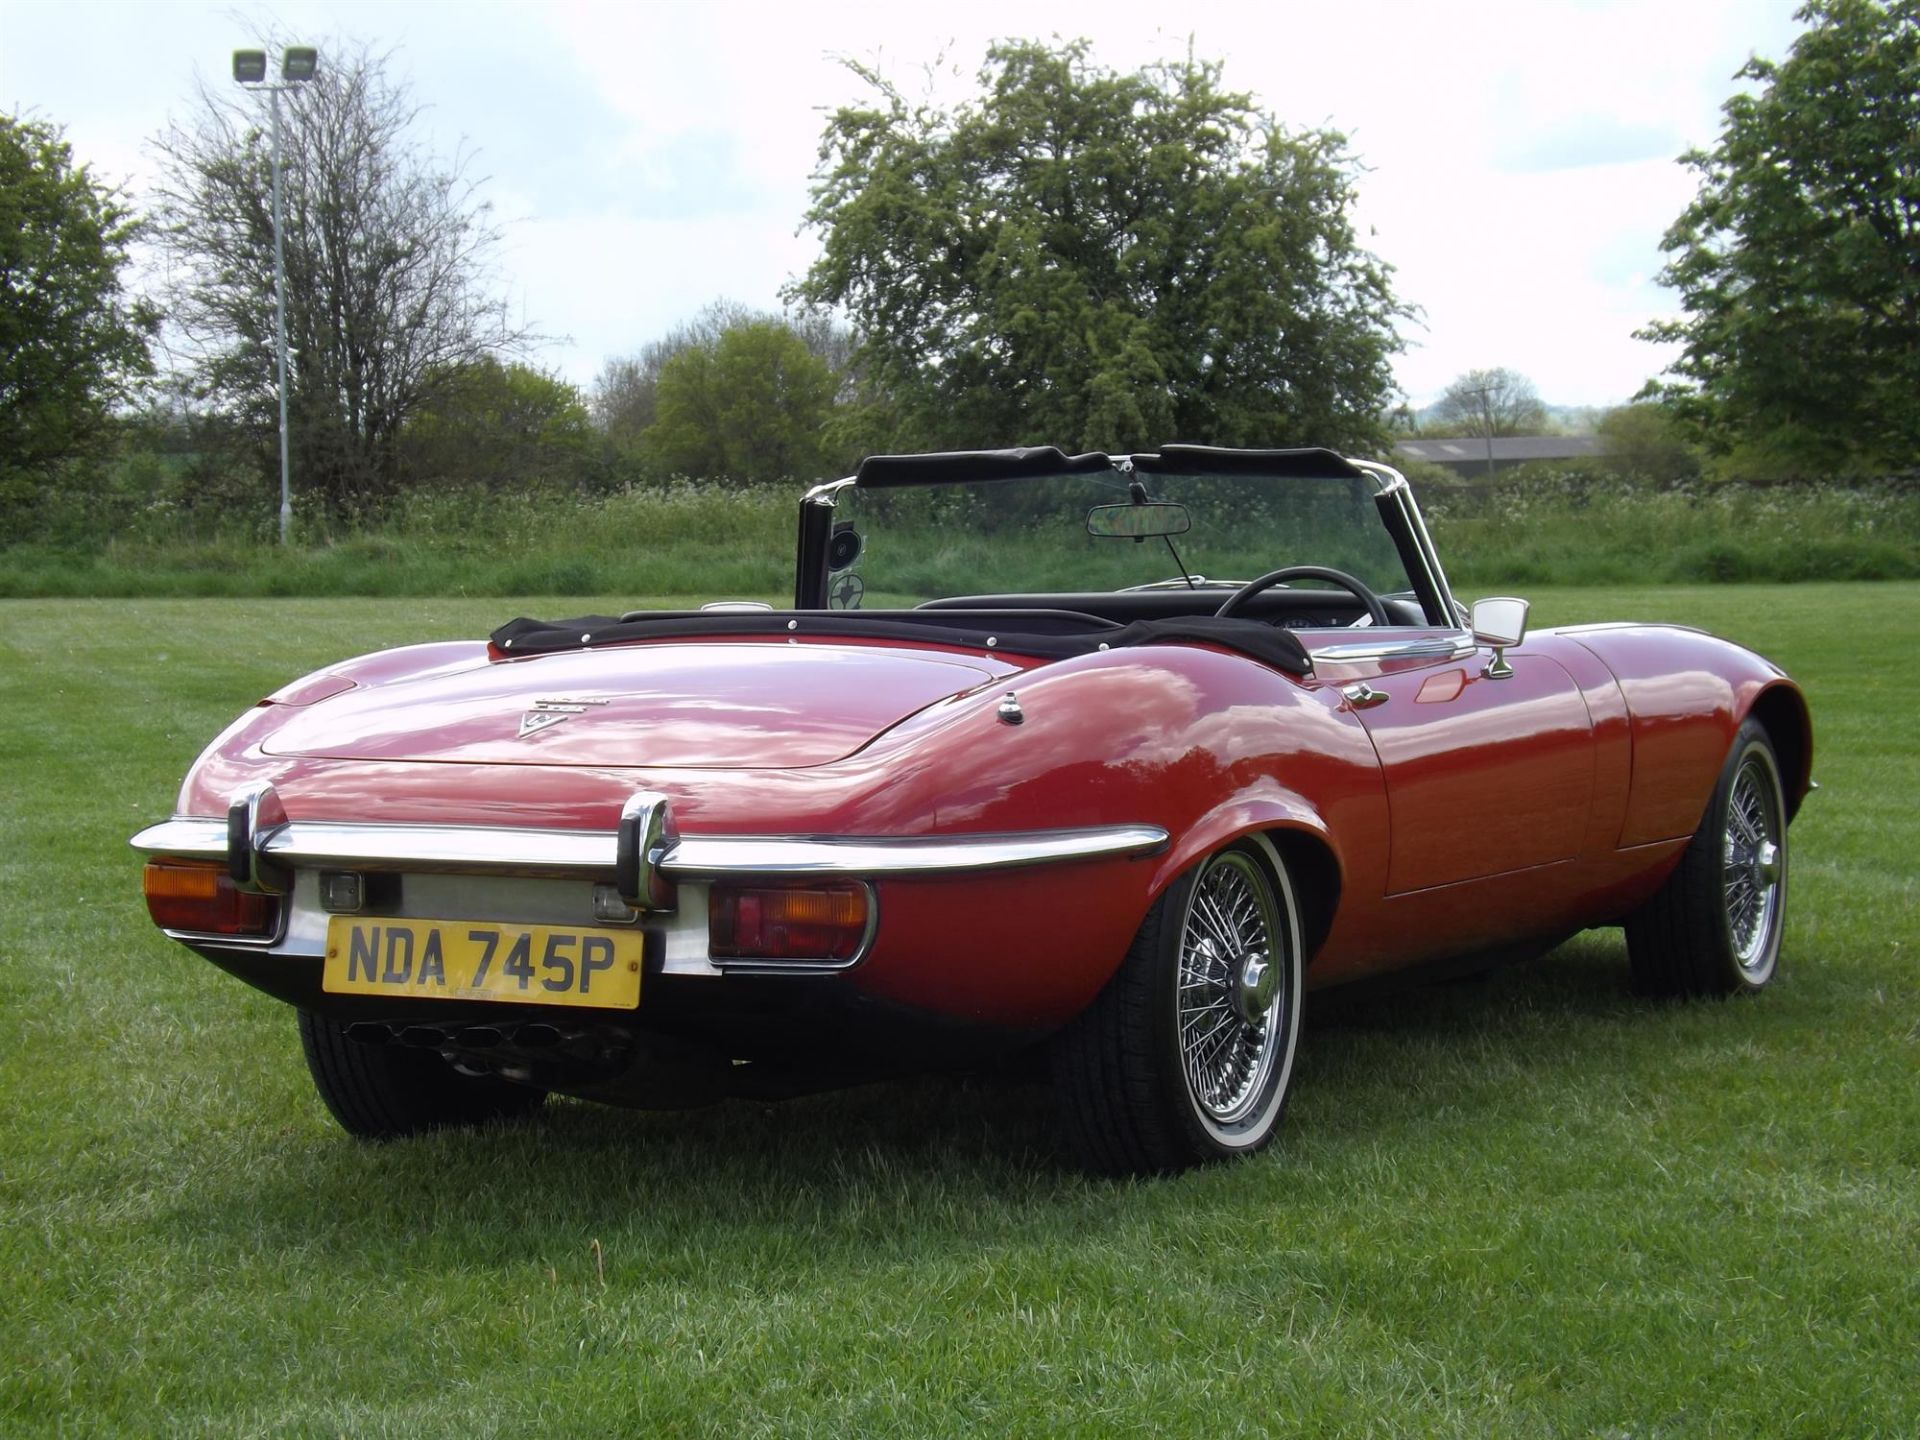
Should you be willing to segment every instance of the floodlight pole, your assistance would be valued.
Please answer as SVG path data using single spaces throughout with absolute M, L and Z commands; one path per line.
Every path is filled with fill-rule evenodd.
M 279 93 L 313 78 L 317 68 L 317 52 L 309 47 L 288 47 L 283 50 L 282 83 L 265 85 L 266 56 L 264 51 L 235 51 L 234 56 L 234 79 L 247 87 L 264 89 L 269 93 L 272 118 L 270 159 L 274 250 L 276 358 L 279 420 L 280 477 L 279 541 L 283 547 L 288 543 L 291 521 L 288 380 L 288 347 L 286 329 L 286 291 L 282 167 L 282 122 Z
M 286 291 L 281 163 L 281 115 L 279 101 L 280 86 L 271 87 L 272 135 L 271 160 L 274 243 L 280 471 L 279 541 L 283 548 L 288 544 L 291 518 L 288 383 L 288 349 L 286 327 Z

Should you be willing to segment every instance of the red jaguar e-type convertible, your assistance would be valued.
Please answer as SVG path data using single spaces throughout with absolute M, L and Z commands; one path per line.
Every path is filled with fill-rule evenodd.
M 793 609 L 748 602 L 504 626 L 487 641 L 419 645 L 346 661 L 298 680 L 246 712 L 196 762 L 169 819 L 134 836 L 154 922 L 213 963 L 292 1005 L 319 1094 L 349 1132 L 377 1138 L 531 1110 L 551 1091 L 644 1107 L 783 1093 L 1041 1044 L 1049 1051 L 1066 1142 L 1092 1169 L 1159 1172 L 1264 1146 L 1285 1108 L 1307 990 L 1623 922 L 1633 978 L 1657 993 L 1722 994 L 1761 988 L 1776 971 L 1787 885 L 1786 827 L 1810 787 L 1811 729 L 1801 692 L 1776 666 L 1733 644 L 1671 625 L 1601 624 L 1529 632 L 1524 600 L 1455 601 L 1407 483 L 1388 467 L 1319 450 L 1240 451 L 1169 445 L 1156 454 L 1070 456 L 1050 448 L 874 458 L 801 501 Z

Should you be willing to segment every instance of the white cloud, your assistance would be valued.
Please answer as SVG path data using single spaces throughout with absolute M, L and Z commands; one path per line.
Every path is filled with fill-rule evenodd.
M 1397 373 L 1417 402 L 1472 365 L 1506 364 L 1527 372 L 1551 402 L 1599 404 L 1626 398 L 1662 361 L 1629 332 L 1673 303 L 1653 282 L 1660 236 L 1692 191 L 1673 154 L 1714 139 L 1719 108 L 1749 52 L 1781 56 L 1795 31 L 1789 0 L 1626 0 L 1579 4 L 1508 0 L 1451 6 L 1358 0 L 1337 7 L 1297 0 L 1266 4 L 988 1 L 950 10 L 833 0 L 802 7 L 770 4 L 380 3 L 376 0 L 283 0 L 274 11 L 289 32 L 352 35 L 395 47 L 441 152 L 462 137 L 479 151 L 499 216 L 511 222 L 504 274 L 537 328 L 573 338 L 544 357 L 576 382 L 721 295 L 765 307 L 815 253 L 812 237 L 798 235 L 825 110 L 863 94 L 840 56 L 876 64 L 908 91 L 950 102 L 969 95 L 987 42 L 999 36 L 1090 36 L 1097 60 L 1120 69 L 1186 52 L 1226 61 L 1226 79 L 1292 126 L 1330 124 L 1346 132 L 1368 170 L 1360 182 L 1362 230 L 1427 317 Z M 67 123 L 76 150 L 106 175 L 150 176 L 143 140 L 186 103 L 194 71 L 223 83 L 228 52 L 251 28 L 224 0 L 52 5 L 0 0 L 0 102 Z

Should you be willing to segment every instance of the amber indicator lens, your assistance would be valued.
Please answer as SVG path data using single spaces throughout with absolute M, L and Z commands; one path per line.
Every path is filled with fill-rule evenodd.
M 868 929 L 869 895 L 864 885 L 849 883 L 803 887 L 749 887 L 714 885 L 709 898 L 710 949 L 714 958 L 841 962 L 854 958 Z
M 277 898 L 238 890 L 222 865 L 156 861 L 147 863 L 143 872 L 143 888 L 151 917 L 159 927 L 205 934 L 257 937 L 272 934 L 277 921 Z

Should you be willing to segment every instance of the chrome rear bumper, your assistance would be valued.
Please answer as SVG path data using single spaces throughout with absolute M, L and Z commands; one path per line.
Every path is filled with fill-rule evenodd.
M 974 835 L 920 837 L 666 836 L 658 815 L 631 805 L 622 825 L 632 836 L 623 844 L 623 832 L 304 820 L 251 824 L 244 818 L 173 817 L 131 837 L 131 847 L 148 855 L 227 861 L 237 880 L 261 880 L 273 870 L 328 869 L 538 876 L 623 881 L 622 891 L 637 899 L 646 896 L 650 874 L 669 883 L 743 877 L 874 877 L 968 872 L 1154 853 L 1166 845 L 1169 834 L 1157 826 L 1131 825 Z M 263 819 L 274 809 L 254 795 L 236 800 L 236 809 Z

